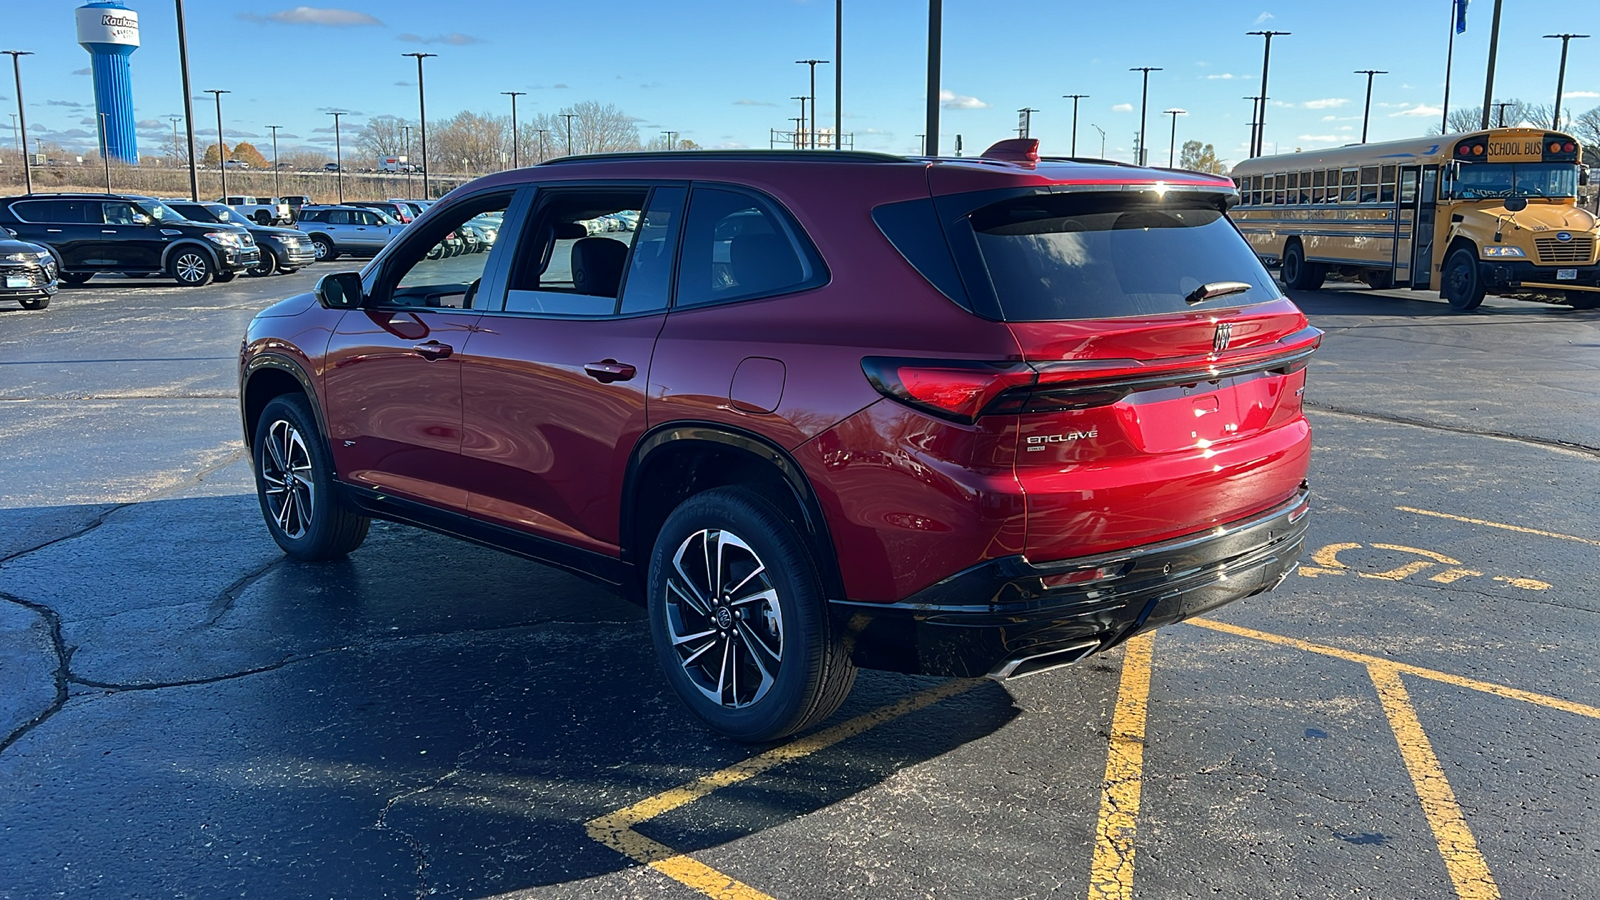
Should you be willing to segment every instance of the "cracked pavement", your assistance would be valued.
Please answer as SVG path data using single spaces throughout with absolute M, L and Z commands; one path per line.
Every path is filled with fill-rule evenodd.
M 109 278 L 64 292 L 46 313 L 0 312 L 0 785 L 0 897 L 694 897 L 696 892 L 589 839 L 584 823 L 753 755 L 690 722 L 658 677 L 642 611 L 555 570 L 413 529 L 381 523 L 349 560 L 312 566 L 283 558 L 264 531 L 238 432 L 232 353 L 251 313 L 322 274 L 308 272 L 193 290 Z M 1311 550 L 1340 541 L 1428 548 L 1484 573 L 1542 579 L 1548 590 L 1526 591 L 1486 577 L 1450 582 L 1302 576 L 1213 616 L 1235 624 L 1600 706 L 1596 546 L 1403 513 L 1403 505 L 1600 540 L 1600 316 L 1491 298 L 1478 315 L 1450 315 L 1436 299 L 1335 289 L 1297 297 L 1329 336 L 1312 367 L 1307 399 L 1317 436 Z M 638 825 L 644 835 L 776 897 L 1071 897 L 1085 894 L 1121 657 L 1118 651 L 1077 667 L 965 692 Z M 1133 883 L 1139 897 L 1445 897 L 1451 885 L 1365 667 L 1186 625 L 1155 636 Z M 1600 893 L 1599 722 L 1436 683 L 1407 682 L 1419 716 L 1504 897 L 1582 897 Z M 902 699 L 937 681 L 864 672 L 840 720 Z

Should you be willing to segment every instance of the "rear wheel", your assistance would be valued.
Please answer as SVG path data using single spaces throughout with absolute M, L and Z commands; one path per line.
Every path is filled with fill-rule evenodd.
M 1390 270 L 1371 269 L 1363 271 L 1361 279 L 1371 289 L 1378 290 L 1387 289 L 1393 286 L 1393 276 Z
M 176 252 L 170 266 L 170 275 L 182 285 L 190 287 L 199 287 L 210 283 L 215 276 L 215 268 L 207 254 L 197 248 L 187 247 Z
M 1315 290 L 1320 289 L 1326 277 L 1324 268 L 1319 265 L 1306 262 L 1302 245 L 1297 242 L 1289 245 L 1284 254 L 1281 266 L 1281 278 L 1288 288 L 1298 290 Z
M 76 286 L 86 284 L 96 273 L 68 272 L 63 272 L 58 275 L 60 281 L 68 285 Z
M 279 261 L 274 251 L 263 246 L 260 250 L 260 257 L 258 263 L 247 270 L 248 275 L 254 277 L 262 277 L 271 275 L 279 270 Z
M 1469 247 L 1461 247 L 1451 253 L 1444 267 L 1441 282 L 1441 293 L 1448 302 L 1451 308 L 1458 311 L 1468 311 L 1478 308 L 1483 301 L 1486 291 L 1480 275 L 1475 251 Z
M 33 310 L 39 310 L 47 308 L 50 301 L 50 297 L 35 297 L 33 298 L 24 298 L 19 301 L 24 309 Z
M 253 450 L 258 497 L 266 524 L 276 543 L 289 555 L 302 560 L 323 560 L 342 557 L 359 547 L 368 532 L 370 520 L 349 510 L 335 497 L 333 469 L 327 450 L 305 398 L 290 393 L 273 399 L 264 409 L 255 434 Z
M 259 210 L 254 213 L 254 219 L 259 225 L 266 226 L 271 224 L 272 218 L 271 214 L 264 210 Z
M 678 697 L 711 728 L 739 741 L 772 741 L 815 725 L 836 711 L 853 685 L 855 670 L 830 622 L 818 569 L 803 538 L 777 506 L 752 489 L 733 487 L 704 492 L 687 499 L 668 518 L 656 539 L 649 569 L 649 618 L 659 663 Z
M 1568 291 L 1567 296 L 1568 304 L 1575 309 L 1584 310 L 1589 310 L 1600 308 L 1600 293 L 1579 291 Z

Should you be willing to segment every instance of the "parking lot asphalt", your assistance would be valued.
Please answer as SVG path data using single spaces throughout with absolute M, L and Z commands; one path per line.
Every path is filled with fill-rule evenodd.
M 1334 289 L 1294 296 L 1328 336 L 1312 367 L 1306 399 L 1316 434 L 1313 524 L 1299 572 L 1277 589 L 1073 667 L 1001 684 L 863 673 L 847 706 L 816 731 L 777 745 L 749 747 L 715 737 L 686 718 L 656 671 L 643 611 L 552 569 L 419 531 L 381 524 L 349 560 L 316 566 L 285 560 L 263 529 L 237 424 L 234 363 L 248 317 L 335 267 L 185 290 L 161 280 L 96 279 L 36 313 L 0 307 L 0 809 L 0 898 L 73 897 L 1203 897 L 1585 898 L 1600 895 L 1600 627 L 1600 313 L 1492 298 L 1475 314 L 1455 314 L 1427 294 Z

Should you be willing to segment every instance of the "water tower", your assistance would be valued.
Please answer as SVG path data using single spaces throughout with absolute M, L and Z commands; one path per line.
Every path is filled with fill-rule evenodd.
M 96 102 L 97 120 L 104 125 L 106 150 L 110 157 L 134 165 L 138 161 L 131 79 L 131 55 L 139 46 L 138 18 L 136 12 L 113 0 L 88 4 L 76 10 L 78 41 L 91 55 Z

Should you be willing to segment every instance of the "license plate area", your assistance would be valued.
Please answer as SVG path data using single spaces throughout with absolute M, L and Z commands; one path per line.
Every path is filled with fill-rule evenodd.
M 25 288 L 31 286 L 31 281 L 27 276 L 13 275 L 7 275 L 5 278 L 5 286 L 8 288 Z
M 1560 281 L 1575 281 L 1577 278 L 1577 268 L 1561 268 L 1556 270 L 1556 278 Z

